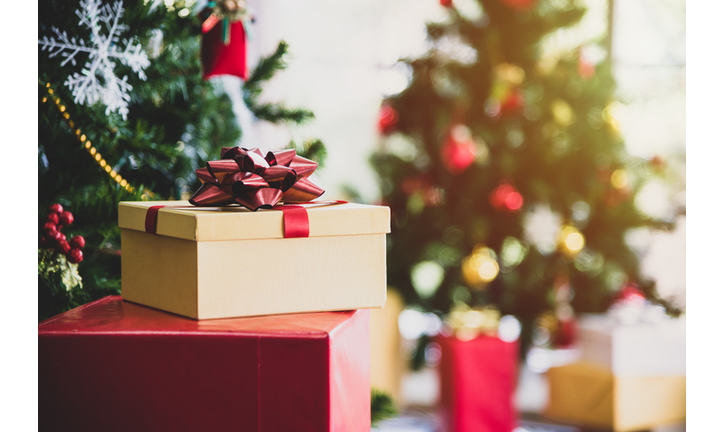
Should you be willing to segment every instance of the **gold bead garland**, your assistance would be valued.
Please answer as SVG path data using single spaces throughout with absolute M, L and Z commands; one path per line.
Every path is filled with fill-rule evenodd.
M 114 170 L 111 167 L 98 151 L 81 131 L 80 128 L 75 128 L 75 123 L 71 120 L 68 112 L 66 112 L 66 106 L 62 104 L 60 98 L 55 95 L 50 83 L 46 83 L 45 88 L 50 98 L 54 101 L 57 108 L 69 126 L 74 132 L 83 146 L 105 172 L 109 174 L 121 187 L 125 188 L 127 192 L 134 193 L 135 189 L 119 174 Z M 49 99 L 45 95 L 41 101 L 46 104 Z

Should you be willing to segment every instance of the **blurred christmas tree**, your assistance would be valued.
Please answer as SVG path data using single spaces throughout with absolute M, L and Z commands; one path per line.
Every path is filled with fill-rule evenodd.
M 626 285 L 637 284 L 649 299 L 658 300 L 654 284 L 641 276 L 638 258 L 625 242 L 626 232 L 635 227 L 668 227 L 670 221 L 655 221 L 635 208 L 634 198 L 644 179 L 658 173 L 657 164 L 627 155 L 618 128 L 610 59 L 605 56 L 605 38 L 570 50 L 544 51 L 545 37 L 577 24 L 586 12 L 579 0 L 461 0 L 440 2 L 449 11 L 445 20 L 427 25 L 431 50 L 420 58 L 405 60 L 413 75 L 407 89 L 383 102 L 379 120 L 381 143 L 371 162 L 380 176 L 383 201 L 391 207 L 393 224 L 388 255 L 388 283 L 402 292 L 408 303 L 443 314 L 458 306 L 493 306 L 503 314 L 513 314 L 523 321 L 524 340 L 529 340 L 534 322 L 547 326 L 550 317 L 556 319 L 560 345 L 570 342 L 568 331 L 574 312 L 603 312 Z M 602 58 L 589 55 L 598 48 Z
M 83 0 L 47 2 L 39 9 L 39 67 L 38 218 L 41 240 L 39 252 L 39 320 L 95 299 L 120 292 L 120 235 L 117 226 L 117 205 L 120 200 L 160 199 L 187 199 L 198 184 L 194 171 L 208 160 L 218 158 L 221 147 L 237 145 L 242 132 L 235 119 L 230 99 L 214 81 L 203 79 L 201 54 L 202 22 L 210 13 L 191 8 L 189 1 L 118 1 Z M 259 119 L 275 122 L 302 122 L 314 117 L 311 112 L 258 101 L 263 82 L 285 67 L 286 44 L 282 41 L 275 53 L 261 60 L 244 82 L 244 96 L 249 109 Z M 83 287 L 64 270 L 54 268 L 54 256 L 49 256 L 48 247 L 60 250 L 54 240 L 47 244 L 48 207 L 57 202 L 75 217 L 68 234 L 81 235 L 85 240 L 82 262 L 76 266 Z M 319 160 L 325 150 L 318 140 L 298 147 L 304 156 Z

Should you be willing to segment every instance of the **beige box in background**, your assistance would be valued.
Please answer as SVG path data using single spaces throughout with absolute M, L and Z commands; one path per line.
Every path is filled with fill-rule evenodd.
M 396 404 L 401 405 L 402 401 L 400 389 L 402 376 L 406 370 L 409 362 L 402 357 L 401 352 L 402 341 L 398 325 L 398 319 L 405 306 L 404 299 L 398 291 L 392 288 L 387 289 L 387 301 L 384 308 L 372 310 L 370 318 L 371 356 L 371 387 L 389 393 Z
M 119 223 L 122 247 L 122 297 L 126 300 L 196 319 L 224 318 L 259 315 L 383 307 L 386 299 L 386 233 L 390 233 L 390 213 L 387 207 L 355 204 L 321 205 L 307 206 L 310 226 L 310 238 L 283 238 L 282 212 L 274 210 L 249 211 L 239 207 L 204 208 L 191 206 L 187 201 L 143 201 L 119 203 Z M 168 205 L 158 213 L 156 234 L 145 233 L 145 218 L 149 206 Z
M 578 362 L 568 365 L 551 368 L 548 372 L 550 389 L 548 406 L 545 415 L 553 419 L 583 426 L 609 429 L 618 432 L 625 432 L 651 429 L 656 426 L 683 422 L 686 417 L 686 376 L 614 376 L 610 369 L 593 363 Z

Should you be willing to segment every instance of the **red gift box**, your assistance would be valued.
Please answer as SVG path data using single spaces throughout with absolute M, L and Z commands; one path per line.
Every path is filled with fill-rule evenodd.
M 111 431 L 370 431 L 370 366 L 369 311 L 362 310 L 196 321 L 124 301 L 118 296 L 111 296 L 72 310 L 40 323 L 38 330 L 39 430 Z
M 480 336 L 466 342 L 455 337 L 440 337 L 437 341 L 441 347 L 442 355 L 439 368 L 441 383 L 441 408 L 443 420 L 451 431 L 460 432 L 509 432 L 515 429 L 517 422 L 513 399 L 517 378 L 518 346 L 517 342 L 505 342 L 496 337 Z

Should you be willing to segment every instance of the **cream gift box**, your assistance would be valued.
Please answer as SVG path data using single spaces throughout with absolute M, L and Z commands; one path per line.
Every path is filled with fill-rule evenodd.
M 606 428 L 619 432 L 648 429 L 661 425 L 684 422 L 686 417 L 685 318 L 675 319 L 664 318 L 655 322 L 639 322 L 624 324 L 606 315 L 586 315 L 579 320 L 579 342 L 581 353 L 580 362 L 549 369 L 550 395 L 546 415 L 552 418 L 586 426 Z
M 389 207 L 356 204 L 306 205 L 309 223 L 309 238 L 283 238 L 282 210 L 260 210 L 255 213 L 239 206 L 219 207 L 193 207 L 186 201 L 141 201 L 119 203 L 119 226 L 121 230 L 122 297 L 126 300 L 196 319 L 222 318 L 274 314 L 384 307 L 386 297 L 386 233 L 391 232 Z M 146 232 L 146 215 L 150 207 L 164 205 L 157 213 L 156 234 Z

